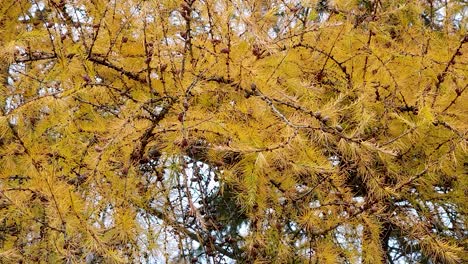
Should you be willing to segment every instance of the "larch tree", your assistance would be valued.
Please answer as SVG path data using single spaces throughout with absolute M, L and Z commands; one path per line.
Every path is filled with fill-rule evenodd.
M 324 0 L 318 1 L 272 0 L 0 0 L 0 263 L 458 263 L 467 262 L 468 164 L 467 150 L 468 98 L 467 1 L 458 0 Z

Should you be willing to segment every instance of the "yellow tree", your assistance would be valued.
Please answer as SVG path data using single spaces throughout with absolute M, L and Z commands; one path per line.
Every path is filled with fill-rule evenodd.
M 343 1 L 255 0 L 2 0 L 0 6 L 0 63 L 0 263 L 72 262 L 101 263 L 126 262 L 245 263 L 459 263 L 467 261 L 467 106 L 467 8 L 463 1 L 413 0 L 409 1 L 361 0 Z

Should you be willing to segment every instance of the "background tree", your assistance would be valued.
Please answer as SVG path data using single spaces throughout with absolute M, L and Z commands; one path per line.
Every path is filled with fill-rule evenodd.
M 0 263 L 37 262 L 76 262 L 99 263 L 117 262 L 302 263 L 460 263 L 468 261 L 466 232 L 467 156 L 467 9 L 465 1 L 381 1 L 189 0 L 183 1 L 147 0 L 48 0 L 0 1 L 0 72 L 3 81 L 0 90 Z

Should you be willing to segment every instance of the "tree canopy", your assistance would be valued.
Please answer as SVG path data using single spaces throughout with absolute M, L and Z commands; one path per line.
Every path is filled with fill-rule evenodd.
M 407 263 L 467 263 L 468 126 L 467 5 L 463 0 L 351 0 L 308 1 L 292 0 L 0 0 L 0 263 Z

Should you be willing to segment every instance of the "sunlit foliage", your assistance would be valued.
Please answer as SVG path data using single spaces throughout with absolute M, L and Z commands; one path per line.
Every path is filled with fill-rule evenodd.
M 235 263 L 460 263 L 468 261 L 466 224 L 468 184 L 467 130 L 468 126 L 467 1 L 412 0 L 408 1 L 364 0 L 304 1 L 290 0 L 0 0 L 0 259 L 0 263 Z

